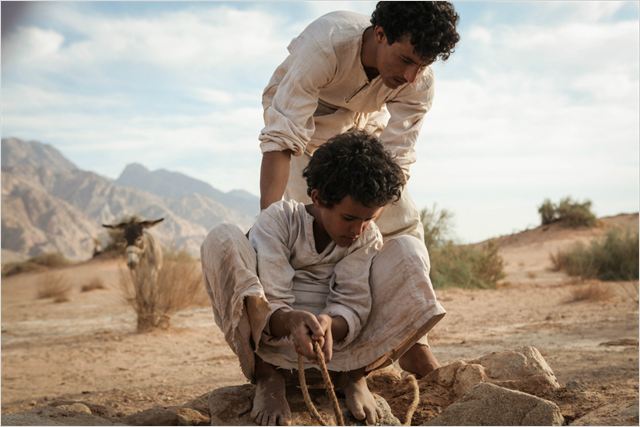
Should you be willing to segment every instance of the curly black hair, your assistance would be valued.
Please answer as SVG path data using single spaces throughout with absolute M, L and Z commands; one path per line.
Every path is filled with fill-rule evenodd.
M 302 173 L 307 182 L 307 192 L 310 196 L 313 189 L 317 189 L 319 198 L 322 204 L 330 208 L 348 195 L 354 200 L 368 207 L 381 207 L 392 201 L 396 201 L 400 198 L 403 187 L 406 181 L 403 171 L 385 149 L 377 137 L 361 131 L 352 131 L 334 136 L 315 151 L 309 163 Z
M 432 62 L 439 58 L 444 61 L 448 59 L 460 37 L 456 29 L 459 17 L 451 3 L 444 1 L 379 1 L 372 15 L 371 20 L 372 25 L 382 27 L 389 44 L 393 43 L 408 34 L 417 55 L 426 60 Z

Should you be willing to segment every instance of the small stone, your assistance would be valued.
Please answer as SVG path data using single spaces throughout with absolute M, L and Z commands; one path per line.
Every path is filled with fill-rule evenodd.
M 71 414 L 79 414 L 92 415 L 91 409 L 87 406 L 81 403 L 75 403 L 66 405 L 62 405 L 56 406 L 57 409 Z

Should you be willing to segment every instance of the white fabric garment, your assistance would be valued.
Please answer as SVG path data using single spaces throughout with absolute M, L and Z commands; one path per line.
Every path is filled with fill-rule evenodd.
M 433 103 L 434 77 L 430 67 L 426 67 L 413 83 L 404 84 L 395 89 L 386 88 L 379 76 L 369 81 L 360 58 L 364 30 L 371 25 L 368 16 L 350 12 L 332 12 L 311 23 L 288 47 L 290 54 L 276 70 L 263 93 L 264 126 L 259 137 L 262 152 L 290 150 L 294 153 L 286 191 L 284 197 L 308 203 L 306 184 L 302 178 L 302 170 L 317 147 L 333 136 L 356 128 L 377 135 L 385 147 L 394 157 L 408 178 L 410 165 L 415 162 L 415 144 L 425 115 Z M 422 239 L 423 231 L 419 219 L 419 213 L 406 189 L 400 202 L 387 207 L 377 223 L 385 238 L 406 234 Z
M 367 16 L 351 12 L 341 12 L 328 13 L 314 21 L 297 37 L 293 39 L 288 47 L 289 55 L 275 71 L 263 94 L 264 121 L 266 125 L 259 136 L 262 152 L 290 149 L 298 156 L 306 150 L 310 153 L 329 138 L 352 128 L 364 129 L 378 133 L 383 144 L 397 158 L 395 159 L 408 175 L 410 165 L 415 162 L 414 146 L 425 114 L 431 106 L 433 95 L 433 73 L 429 66 L 412 82 L 393 89 L 386 87 L 379 76 L 369 81 L 361 62 L 361 49 L 364 30 L 371 25 Z
M 444 308 L 438 303 L 429 278 L 429 258 L 423 243 L 409 235 L 387 240 L 380 252 L 373 260 L 370 270 L 370 294 L 371 302 L 366 321 L 352 341 L 335 347 L 334 355 L 327 368 L 334 371 L 349 371 L 365 367 L 369 371 L 388 365 L 397 359 L 432 328 L 445 314 Z M 242 371 L 249 380 L 254 380 L 255 352 L 266 362 L 281 368 L 297 369 L 297 354 L 288 338 L 276 339 L 264 331 L 274 307 L 267 299 L 262 277 L 258 270 L 259 257 L 248 239 L 237 226 L 223 224 L 213 229 L 202 244 L 201 258 L 206 288 L 211 300 L 215 321 L 224 333 L 227 342 L 238 357 Z M 290 270 L 283 270 L 282 275 L 292 278 Z M 306 367 L 317 367 L 307 362 Z
M 340 247 L 331 241 L 320 254 L 316 250 L 313 229 L 314 218 L 302 203 L 292 200 L 275 202 L 262 212 L 249 232 L 249 240 L 257 254 L 257 272 L 270 305 L 272 313 L 279 309 L 288 310 L 292 309 L 309 311 L 314 314 L 327 314 L 331 316 L 343 316 L 350 330 L 344 340 L 336 345 L 337 349 L 350 343 L 357 336 L 368 317 L 371 304 L 371 295 L 369 283 L 369 272 L 372 260 L 382 246 L 382 237 L 375 223 L 371 222 L 369 226 L 350 247 Z

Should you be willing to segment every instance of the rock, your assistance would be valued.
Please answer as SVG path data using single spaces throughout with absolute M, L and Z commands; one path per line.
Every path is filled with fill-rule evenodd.
M 210 425 L 210 418 L 196 409 L 183 407 L 155 407 L 150 409 L 127 416 L 124 421 L 129 425 L 147 425 L 164 426 L 187 425 Z
M 87 406 L 81 403 L 77 402 L 70 404 L 66 405 L 62 405 L 56 406 L 57 409 L 63 411 L 67 412 L 71 414 L 81 414 L 92 415 L 91 409 Z
M 177 425 L 178 422 L 176 413 L 166 408 L 159 407 L 156 407 L 129 415 L 124 420 L 125 423 L 129 425 L 137 425 L 164 426 Z
M 638 425 L 639 417 L 638 404 L 636 399 L 631 401 L 615 402 L 601 406 L 594 410 L 571 422 L 570 425 Z
M 231 386 L 213 390 L 209 396 L 209 411 L 211 418 L 211 425 L 255 425 L 250 415 L 255 386 L 250 384 L 239 386 Z M 309 413 L 303 399 L 301 391 L 292 387 L 287 389 L 287 398 L 292 414 L 292 425 L 318 425 Z M 324 418 L 333 422 L 334 418 L 333 410 L 324 390 L 317 390 L 311 389 L 310 393 L 314 404 Z M 379 425 L 401 425 L 400 421 L 393 415 L 390 407 L 382 397 L 374 394 L 377 404 L 383 415 Z M 339 399 L 346 425 L 363 425 L 363 423 L 352 418 L 345 406 L 343 399 Z
M 106 426 L 119 425 L 105 418 L 84 413 L 71 412 L 64 408 L 54 407 L 48 407 L 35 408 L 31 411 L 9 414 L 2 414 L 1 421 L 2 425 L 56 425 L 79 426 Z
M 475 360 L 468 362 L 482 365 L 488 378 L 487 381 L 504 387 L 536 395 L 544 396 L 561 388 L 552 370 L 540 353 L 535 347 L 528 346 L 519 349 L 492 353 Z
M 461 397 L 474 386 L 479 383 L 487 381 L 487 376 L 484 367 L 479 364 L 469 364 L 463 361 L 457 361 L 439 368 L 429 374 L 428 379 L 435 382 L 439 385 L 443 387 L 452 389 L 456 397 Z
M 176 413 L 179 426 L 191 426 L 206 425 L 210 425 L 210 417 L 207 416 L 195 409 L 185 407 L 177 408 Z
M 475 386 L 461 399 L 450 405 L 438 416 L 426 423 L 426 425 L 563 425 L 564 419 L 559 408 L 555 403 L 529 394 L 505 388 L 489 383 L 480 383 Z

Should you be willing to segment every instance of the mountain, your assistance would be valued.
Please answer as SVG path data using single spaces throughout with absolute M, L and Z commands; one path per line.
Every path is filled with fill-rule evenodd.
M 162 197 L 177 198 L 197 194 L 210 198 L 227 207 L 244 213 L 250 216 L 255 215 L 259 210 L 259 199 L 249 193 L 237 190 L 226 193 L 221 192 L 205 182 L 190 177 L 184 174 L 161 169 L 154 171 L 150 171 L 141 164 L 135 163 L 126 166 L 121 175 L 114 182 L 119 185 L 139 189 Z
M 224 193 L 206 183 L 180 173 L 163 170 L 150 171 L 140 164 L 129 165 L 115 181 L 92 172 L 79 169 L 52 146 L 34 141 L 27 142 L 16 138 L 2 139 L 2 240 L 3 258 L 30 257 L 46 252 L 57 251 L 72 259 L 85 259 L 91 256 L 96 241 L 105 241 L 109 236 L 100 224 L 116 222 L 126 216 L 135 215 L 148 219 L 162 217 L 166 220 L 151 230 L 165 248 L 184 249 L 197 256 L 201 242 L 212 227 L 222 222 L 234 223 L 247 230 L 259 211 L 257 197 L 241 190 Z

